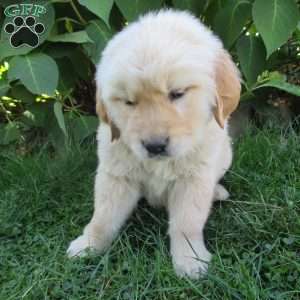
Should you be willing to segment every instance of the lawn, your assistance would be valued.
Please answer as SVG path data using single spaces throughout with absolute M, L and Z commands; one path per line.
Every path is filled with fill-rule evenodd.
M 94 145 L 73 150 L 65 156 L 56 157 L 44 148 L 29 155 L 22 155 L 4 150 L 0 151 L 0 291 L 0 300 L 19 299 L 106 299 L 198 299 L 222 300 L 243 299 L 300 299 L 300 138 L 291 130 L 282 130 L 269 128 L 261 131 L 250 132 L 235 144 L 235 158 L 233 168 L 225 177 L 225 185 L 232 194 L 228 202 L 215 204 L 206 227 L 205 235 L 208 247 L 214 255 L 207 276 L 197 281 L 177 278 L 173 271 L 168 251 L 166 212 L 149 208 L 143 201 L 112 246 L 104 255 L 68 261 L 65 254 L 69 242 L 78 235 L 91 216 L 93 203 L 93 182 L 97 160 Z

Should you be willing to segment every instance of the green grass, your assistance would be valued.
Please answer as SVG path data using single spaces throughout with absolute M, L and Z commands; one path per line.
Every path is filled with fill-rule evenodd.
M 208 247 L 214 255 L 206 278 L 196 281 L 177 278 L 173 271 L 168 251 L 167 224 L 165 212 L 149 208 L 145 203 L 141 204 L 110 249 L 102 256 L 71 260 L 67 259 L 65 253 L 68 243 L 78 235 L 91 216 L 92 210 L 93 184 L 96 165 L 95 148 L 74 151 L 63 158 L 57 158 L 44 150 L 29 156 L 18 156 L 14 153 L 0 152 L 0 300 L 19 299 L 131 299 L 220 299 L 224 300 L 237 299 L 300 299 L 300 138 L 294 132 L 280 132 L 271 128 L 263 131 L 249 134 L 236 144 L 234 165 L 225 178 L 225 184 L 231 193 L 231 201 L 214 205 L 205 233 Z

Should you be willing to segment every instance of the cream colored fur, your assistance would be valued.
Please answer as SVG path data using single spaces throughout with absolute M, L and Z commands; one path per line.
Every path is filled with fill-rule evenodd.
M 84 255 L 87 248 L 103 252 L 110 244 L 143 195 L 151 204 L 156 206 L 163 205 L 168 210 L 169 220 L 170 250 L 175 270 L 180 277 L 185 275 L 195 278 L 206 272 L 211 255 L 204 244 L 203 230 L 214 199 L 225 200 L 230 195 L 218 182 L 231 165 L 232 157 L 231 143 L 227 131 L 227 118 L 237 105 L 240 89 L 238 72 L 219 40 L 200 22 L 187 13 L 172 11 L 148 14 L 119 33 L 108 43 L 97 70 L 96 80 L 98 91 L 98 110 L 103 119 L 98 131 L 98 152 L 99 162 L 95 183 L 95 201 L 93 217 L 80 236 L 70 244 L 68 251 L 69 257 Z M 169 135 L 168 157 L 149 158 L 140 141 L 160 135 Z M 169 101 L 168 94 L 173 89 L 182 89 L 186 91 L 183 97 L 173 102 Z M 132 107 L 125 104 L 129 101 L 135 102 Z

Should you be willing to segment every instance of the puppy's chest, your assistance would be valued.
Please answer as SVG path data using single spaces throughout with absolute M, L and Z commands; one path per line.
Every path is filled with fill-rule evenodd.
M 150 166 L 143 166 L 140 181 L 141 179 L 142 193 L 143 195 L 151 205 L 158 206 L 167 204 L 168 194 L 170 190 L 174 184 L 177 178 L 171 166 L 155 164 Z

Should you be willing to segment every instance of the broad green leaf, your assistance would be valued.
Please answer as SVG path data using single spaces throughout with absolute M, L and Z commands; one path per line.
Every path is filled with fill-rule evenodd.
M 213 29 L 218 34 L 223 41 L 226 48 L 230 48 L 235 41 L 241 33 L 245 25 L 249 19 L 251 15 L 251 2 L 248 0 L 238 0 L 240 1 L 233 0 L 229 0 L 223 8 L 219 10 L 215 18 Z
M 128 22 L 130 22 L 134 20 L 139 16 L 144 14 L 149 11 L 153 10 L 157 10 L 161 8 L 162 6 L 162 0 L 115 0 L 115 2 L 124 16 Z
M 18 0 L 1 0 L 1 2 L 0 6 L 6 7 L 12 4 L 20 3 L 22 1 Z
M 59 126 L 62 131 L 67 138 L 68 134 L 66 128 L 63 112 L 62 108 L 63 108 L 61 103 L 59 102 L 55 102 L 54 107 L 54 113 L 57 120 Z
M 99 0 L 101 1 L 93 0 L 79 0 L 79 3 L 84 6 L 85 6 L 92 12 L 104 21 L 107 25 L 109 28 L 109 18 L 112 7 L 113 6 L 114 0 Z
M 173 4 L 175 8 L 183 10 L 187 10 L 190 11 L 196 15 L 199 15 L 203 10 L 207 1 L 205 0 L 173 0 Z
M 208 1 L 205 9 L 205 13 L 203 15 L 205 23 L 211 27 L 213 27 L 214 22 L 216 14 L 221 10 L 222 6 L 222 0 L 215 0 L 213 1 Z
M 64 154 L 68 148 L 68 143 L 67 143 L 69 139 L 68 136 L 66 136 L 58 123 L 57 117 L 56 116 L 53 109 L 53 113 L 49 112 L 49 114 L 48 112 L 49 118 L 47 118 L 47 132 L 49 139 L 50 142 L 56 150 L 58 154 Z M 67 119 L 66 119 L 65 115 L 63 115 L 64 119 L 64 123 L 66 124 Z
M 93 116 L 80 116 L 71 121 L 70 128 L 74 137 L 75 141 L 81 142 L 83 140 L 90 135 L 95 133 L 98 126 L 99 122 L 98 118 Z
M 272 79 L 260 85 L 259 85 L 252 90 L 256 90 L 265 87 L 271 87 L 279 89 L 296 96 L 299 97 L 300 97 L 300 86 L 292 84 L 289 83 L 283 80 L 276 79 Z
M 47 47 L 43 52 L 44 53 L 51 56 L 51 57 L 55 59 L 58 58 L 69 57 L 72 53 L 74 50 L 74 45 L 70 44 L 67 44 L 67 43 L 63 45 L 55 43 L 50 43 Z
M 267 55 L 268 57 L 290 37 L 292 33 L 296 28 L 299 20 L 299 10 L 294 0 L 255 0 L 253 7 L 253 18 L 255 25 L 257 29 L 260 33 L 266 46 L 267 50 Z
M 73 67 L 78 76 L 84 80 L 89 81 L 90 81 L 92 75 L 91 66 L 91 62 L 82 50 L 81 47 L 77 47 L 77 48 L 73 50 L 70 54 L 69 59 L 71 60 L 72 64 Z M 89 45 L 91 45 L 90 42 Z
M 55 62 L 51 57 L 41 53 L 34 53 L 23 56 L 17 56 L 13 58 L 10 62 L 10 67 L 8 71 L 8 77 L 10 80 L 19 79 L 29 91 L 35 94 L 42 94 L 53 95 L 58 83 L 58 68 Z
M 5 25 L 12 22 L 14 18 L 12 17 L 6 17 L 4 20 L 1 32 L 0 45 L 0 61 L 9 56 L 22 55 L 26 54 L 35 49 L 27 45 L 23 45 L 17 48 L 13 48 L 10 44 L 10 36 L 12 35 L 6 33 L 4 29 Z M 36 23 L 41 23 L 44 25 L 45 29 L 43 33 L 39 35 L 39 45 L 43 43 L 48 37 L 51 31 L 54 24 L 55 18 L 55 12 L 53 6 L 49 1 L 45 2 L 43 1 L 39 1 L 39 4 L 42 4 L 46 9 L 46 13 L 42 14 L 38 17 L 35 17 Z M 22 1 L 22 4 L 27 3 L 32 3 L 33 1 L 28 0 L 26 1 Z M 15 1 L 14 3 L 19 2 Z
M 33 48 L 26 46 L 22 46 L 18 48 L 14 48 L 9 44 L 9 40 L 7 39 L 2 39 L 4 40 L 0 40 L 0 61 L 7 57 L 18 55 L 21 55 L 29 53 Z
M 27 104 L 31 104 L 35 102 L 35 95 L 34 95 L 27 90 L 24 86 L 20 84 L 21 85 L 15 85 L 13 86 L 11 91 L 12 95 L 15 99 L 21 100 L 23 102 Z
M 2 96 L 6 95 L 6 94 L 10 88 L 10 87 L 9 83 L 5 80 L 4 79 L 0 79 L 0 96 Z
M 56 59 L 56 62 L 58 66 L 59 70 L 59 81 L 57 89 L 60 92 L 67 92 L 75 86 L 75 83 L 78 78 L 77 76 L 74 76 L 75 72 L 72 63 L 69 58 L 65 58 L 63 59 Z
M 12 122 L 7 123 L 9 124 L 0 124 L 0 144 L 2 145 L 6 145 L 10 143 L 19 139 L 21 135 L 19 130 L 16 124 Z
M 105 46 L 112 36 L 114 34 L 99 20 L 92 20 L 88 26 L 87 26 L 86 30 L 90 38 L 94 43 L 92 44 L 86 44 L 85 43 L 84 48 L 94 64 L 98 63 L 100 58 L 101 53 Z
M 265 70 L 266 66 L 266 53 L 265 48 L 263 43 L 259 37 L 252 36 L 247 36 L 243 35 L 238 41 L 236 46 L 237 48 L 237 52 L 241 67 L 243 73 L 246 78 L 248 85 L 253 85 L 256 81 L 258 76 L 261 72 Z
M 67 33 L 51 36 L 48 38 L 48 41 L 55 42 L 75 43 L 80 43 L 78 44 L 93 42 L 89 37 L 86 31 L 84 30 L 75 32 L 69 33 Z

